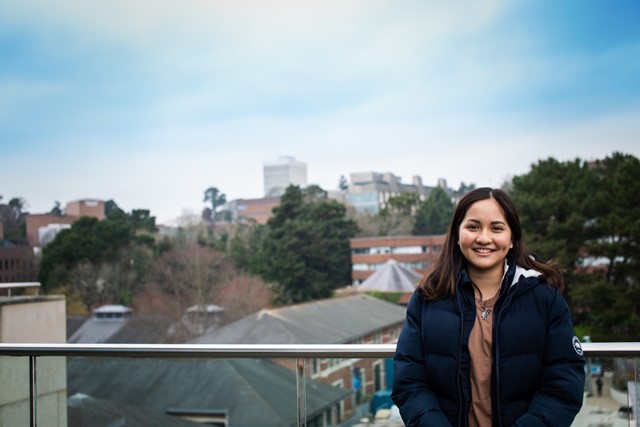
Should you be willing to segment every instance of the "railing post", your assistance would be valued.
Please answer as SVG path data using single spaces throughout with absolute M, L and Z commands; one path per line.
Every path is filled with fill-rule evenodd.
M 36 377 L 37 373 L 36 364 L 36 356 L 29 356 L 29 379 L 30 401 L 30 427 L 37 427 L 37 386 Z
M 298 427 L 306 427 L 307 425 L 306 397 L 305 376 L 305 370 L 306 358 L 296 358 L 296 381 L 297 399 L 297 403 Z

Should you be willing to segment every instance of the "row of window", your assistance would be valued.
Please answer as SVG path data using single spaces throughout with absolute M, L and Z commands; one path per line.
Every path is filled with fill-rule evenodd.
M 396 246 L 398 247 L 387 246 L 364 248 L 358 248 L 352 249 L 352 255 L 365 255 L 388 254 L 410 254 L 433 253 L 441 252 L 441 245 L 435 245 L 431 246 Z
M 357 263 L 352 265 L 352 271 L 375 271 L 380 269 L 384 267 L 385 263 Z M 411 269 L 415 270 L 426 269 L 429 267 L 429 262 L 425 261 L 419 261 L 417 262 L 397 262 L 402 266 Z
M 11 270 L 25 270 L 30 269 L 31 265 L 31 261 L 26 259 L 0 259 L 0 271 L 6 270 L 10 271 Z

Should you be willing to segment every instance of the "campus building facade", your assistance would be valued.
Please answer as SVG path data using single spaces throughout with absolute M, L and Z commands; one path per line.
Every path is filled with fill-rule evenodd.
M 430 236 L 392 236 L 356 238 L 350 239 L 352 270 L 352 284 L 361 284 L 376 271 L 384 266 L 388 260 L 393 259 L 403 266 L 411 269 L 422 275 L 431 267 L 442 248 L 446 235 L 432 235 Z

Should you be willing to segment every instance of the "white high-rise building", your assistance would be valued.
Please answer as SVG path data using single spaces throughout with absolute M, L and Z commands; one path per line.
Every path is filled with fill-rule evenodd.
M 294 157 L 288 156 L 280 156 L 277 161 L 265 162 L 263 167 L 264 175 L 264 193 L 265 197 L 281 196 L 289 185 L 296 185 L 302 187 L 307 186 L 307 167 L 306 163 L 297 161 Z

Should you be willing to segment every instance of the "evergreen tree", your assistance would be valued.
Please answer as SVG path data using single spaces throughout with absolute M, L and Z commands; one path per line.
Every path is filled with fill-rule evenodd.
M 274 283 L 275 303 L 280 304 L 296 303 L 320 298 L 329 297 L 334 289 L 350 283 L 351 268 L 349 239 L 357 233 L 357 226 L 353 221 L 345 219 L 346 208 L 342 204 L 326 198 L 326 192 L 316 186 L 303 190 L 296 186 L 289 186 L 282 197 L 280 206 L 274 209 L 274 216 L 267 222 L 268 230 L 263 244 L 264 262 L 261 275 L 269 282 Z
M 385 207 L 381 209 L 373 220 L 377 225 L 377 235 L 384 236 L 389 236 L 406 235 L 411 233 L 412 226 L 414 222 L 414 214 L 420 202 L 418 194 L 413 193 L 403 193 L 389 198 Z
M 1 203 L 2 199 L 0 195 L 0 221 L 3 222 L 4 234 L 4 238 L 9 241 L 16 244 L 26 244 L 26 217 L 28 214 L 25 210 L 27 203 L 24 198 L 18 197 L 11 198 L 7 204 Z
M 544 258 L 558 257 L 565 270 L 566 291 L 578 326 L 598 341 L 640 341 L 640 267 L 637 248 L 640 237 L 640 199 L 636 196 L 640 190 L 640 162 L 633 156 L 615 153 L 610 157 L 594 162 L 573 161 L 561 162 L 551 158 L 535 164 L 527 175 L 514 177 L 512 195 L 519 210 L 526 240 L 533 251 Z
M 226 203 L 226 194 L 222 193 L 215 187 L 211 187 L 204 191 L 204 202 L 209 202 L 211 206 L 210 214 L 211 214 L 210 220 L 212 223 L 215 222 L 217 209 L 222 206 Z
M 136 234 L 136 228 L 148 228 L 153 218 L 143 214 L 144 220 L 140 221 L 140 210 L 133 218 L 119 209 L 114 209 L 109 217 L 102 221 L 92 217 L 82 217 L 72 224 L 71 228 L 63 230 L 43 250 L 38 277 L 43 287 L 47 291 L 63 286 L 69 285 L 71 290 L 82 299 L 83 303 L 88 307 L 94 304 L 105 302 L 116 302 L 126 304 L 131 302 L 137 286 L 144 280 L 147 273 L 154 240 L 152 236 L 143 236 Z
M 452 214 L 454 206 L 449 196 L 445 190 L 439 187 L 435 187 L 430 193 L 426 201 L 420 205 L 416 213 L 414 225 L 412 232 L 413 235 L 431 235 L 446 234 Z
M 341 175 L 339 179 L 339 182 L 338 187 L 342 192 L 346 192 L 347 191 L 349 186 L 346 177 L 343 175 Z

